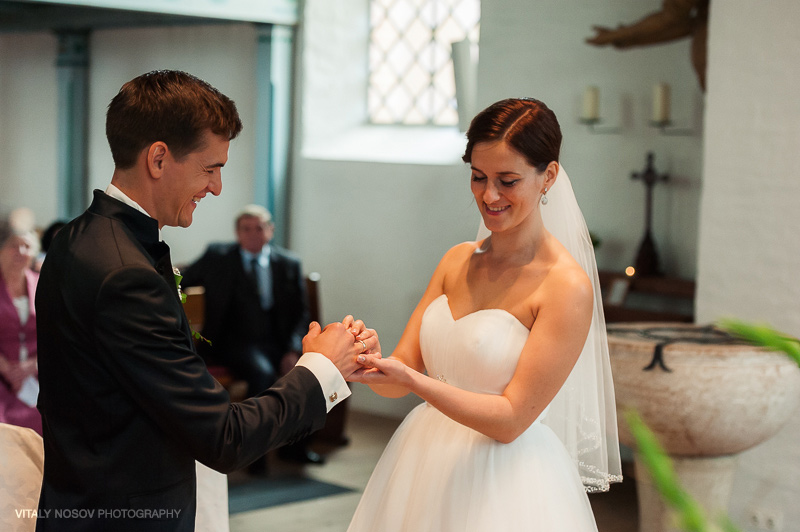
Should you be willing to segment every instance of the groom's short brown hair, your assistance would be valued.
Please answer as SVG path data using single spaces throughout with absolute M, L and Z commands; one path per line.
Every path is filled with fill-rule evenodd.
M 243 127 L 233 101 L 206 82 L 188 73 L 175 70 L 160 70 L 146 73 L 124 84 L 109 105 L 106 118 L 106 134 L 116 168 L 124 169 L 133 167 L 141 151 L 157 141 L 163 141 L 179 159 L 201 147 L 203 133 L 207 130 L 231 140 L 237 136 Z

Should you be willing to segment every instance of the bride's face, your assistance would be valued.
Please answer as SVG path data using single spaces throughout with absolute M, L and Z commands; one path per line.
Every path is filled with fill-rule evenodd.
M 535 167 L 531 166 L 523 156 L 503 141 L 476 143 L 471 154 L 471 189 L 482 215 L 485 224 L 490 231 L 495 232 L 503 231 L 519 226 L 538 210 L 539 201 L 544 187 L 544 174 L 537 171 Z

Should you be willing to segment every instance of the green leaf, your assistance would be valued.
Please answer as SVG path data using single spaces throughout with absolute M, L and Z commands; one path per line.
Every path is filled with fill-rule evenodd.
M 177 268 L 173 268 L 174 277 L 179 296 L 182 304 L 185 304 L 187 300 L 187 295 L 181 291 L 180 283 L 183 277 L 179 272 Z M 212 342 L 193 329 L 191 329 L 191 334 L 193 338 L 206 342 L 209 346 L 212 345 Z
M 722 516 L 719 520 L 719 522 L 722 532 L 740 532 L 739 530 L 727 516 Z
M 717 531 L 721 528 L 709 522 L 702 508 L 681 485 L 671 460 L 653 432 L 649 429 L 637 411 L 631 409 L 624 413 L 625 419 L 636 442 L 637 451 L 642 462 L 647 469 L 657 490 L 666 503 L 676 511 L 680 528 L 687 532 L 708 532 Z M 722 517 L 720 525 L 725 532 L 739 532 L 727 517 Z
M 784 353 L 800 366 L 800 340 L 775 330 L 768 326 L 763 324 L 751 324 L 736 319 L 728 318 L 719 321 L 717 325 L 722 329 L 737 337 L 751 344 Z
M 210 347 L 212 344 L 212 342 L 193 329 L 191 331 L 192 337 L 198 340 L 199 340 L 206 342 Z

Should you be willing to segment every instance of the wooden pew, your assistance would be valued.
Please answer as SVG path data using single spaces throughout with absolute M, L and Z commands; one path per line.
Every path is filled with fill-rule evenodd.
M 189 287 L 183 290 L 186 296 L 186 300 L 184 304 L 184 310 L 190 323 L 191 328 L 195 331 L 202 334 L 205 312 L 205 289 L 202 287 Z M 248 385 L 246 381 L 236 378 L 226 367 L 219 365 L 208 365 L 208 370 L 216 379 L 229 393 L 232 402 L 239 402 L 247 397 Z M 194 339 L 196 345 L 203 340 Z

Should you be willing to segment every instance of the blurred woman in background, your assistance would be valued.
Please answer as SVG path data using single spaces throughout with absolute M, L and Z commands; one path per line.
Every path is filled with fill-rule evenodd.
M 31 267 L 38 252 L 38 239 L 35 233 L 32 213 L 27 209 L 16 209 L 8 215 L 0 217 L 0 422 L 31 428 L 42 434 L 41 418 L 36 406 L 38 391 L 37 368 L 36 326 L 34 299 L 38 275 Z

